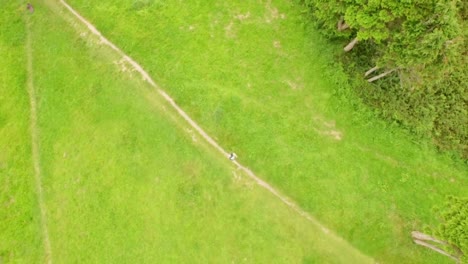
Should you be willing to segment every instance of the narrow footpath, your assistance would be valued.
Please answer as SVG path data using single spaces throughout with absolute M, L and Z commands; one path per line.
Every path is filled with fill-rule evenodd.
M 33 80 L 34 73 L 33 70 L 33 58 L 31 24 L 31 19 L 29 14 L 26 14 L 25 25 L 26 23 L 26 36 L 27 82 L 27 90 L 29 95 L 30 107 L 30 129 L 31 135 L 32 157 L 34 172 L 36 194 L 40 212 L 40 222 L 42 233 L 42 237 L 44 249 L 44 262 L 50 264 L 52 263 L 52 254 L 47 222 L 47 216 L 42 184 L 42 177 L 40 163 L 39 129 L 37 119 L 37 108 L 36 93 Z

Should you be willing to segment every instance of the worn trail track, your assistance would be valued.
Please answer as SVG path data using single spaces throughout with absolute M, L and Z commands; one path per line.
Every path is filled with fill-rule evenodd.
M 60 3 L 80 21 L 96 36 L 100 39 L 101 44 L 109 46 L 113 50 L 133 67 L 136 71 L 140 73 L 143 79 L 151 85 L 173 108 L 176 112 L 211 145 L 227 158 L 229 157 L 229 153 L 226 151 L 211 137 L 186 113 L 182 110 L 168 94 L 158 86 L 145 70 L 139 64 L 126 54 L 113 43 L 106 38 L 97 30 L 95 26 L 90 23 L 68 4 L 64 0 L 60 0 Z M 321 229 L 328 236 L 347 245 L 355 250 L 359 254 L 373 262 L 369 256 L 367 256 L 351 245 L 345 240 L 328 229 L 311 215 L 298 206 L 296 203 L 281 193 L 269 184 L 257 176 L 249 169 L 236 161 L 232 162 L 238 169 L 243 171 L 260 186 L 268 191 L 279 199 L 285 204 L 300 215 Z
M 45 254 L 44 258 L 44 262 L 50 264 L 52 263 L 52 252 L 48 229 L 46 207 L 44 199 L 40 161 L 39 131 L 37 119 L 37 110 L 36 91 L 34 85 L 33 57 L 31 25 L 30 17 L 26 17 L 26 36 L 27 82 L 27 90 L 29 95 L 30 107 L 30 129 L 31 135 L 32 157 L 34 171 L 35 185 L 36 192 L 40 213 L 40 222 L 42 233 L 42 237 Z

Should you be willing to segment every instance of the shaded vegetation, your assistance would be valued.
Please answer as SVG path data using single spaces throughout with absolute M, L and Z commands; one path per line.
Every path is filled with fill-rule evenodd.
M 453 255 L 458 257 L 462 263 L 468 263 L 468 197 L 458 197 L 450 196 L 444 206 L 435 209 L 436 215 L 438 216 L 440 223 L 436 228 L 429 229 L 429 231 L 439 238 L 447 242 L 445 249 Z
M 305 4 L 311 8 L 313 16 L 323 33 L 330 37 L 341 39 L 343 44 L 350 41 L 345 50 L 350 52 L 342 57 L 344 67 L 355 83 L 356 91 L 365 102 L 371 105 L 384 117 L 404 125 L 423 138 L 430 138 L 442 150 L 454 152 L 468 159 L 468 53 L 466 10 L 466 1 L 448 0 L 428 1 L 424 0 L 410 1 L 342 1 L 304 0 Z M 373 85 L 365 84 L 364 77 Z

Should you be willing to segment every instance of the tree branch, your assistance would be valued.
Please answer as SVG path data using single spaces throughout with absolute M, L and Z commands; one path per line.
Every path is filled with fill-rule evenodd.
M 390 70 L 389 70 L 379 75 L 373 77 L 369 79 L 368 78 L 368 82 L 372 82 L 384 77 L 389 74 L 398 69 L 392 69 Z
M 374 67 L 365 72 L 365 77 L 366 77 L 375 71 L 379 69 L 379 67 L 377 66 Z
M 350 27 L 349 26 L 349 25 L 344 22 L 344 18 L 343 16 L 341 17 L 340 18 L 337 24 L 337 29 L 338 31 L 342 31 Z
M 447 245 L 448 243 L 444 241 L 439 240 L 429 235 L 416 231 L 412 231 L 411 234 L 414 240 L 415 239 L 426 241 L 432 241 L 440 244 Z
M 426 247 L 435 251 L 441 254 L 449 257 L 456 261 L 458 264 L 459 260 L 457 257 L 453 256 L 445 251 L 435 246 L 417 239 L 414 239 L 414 242 L 419 245 Z
M 345 52 L 348 52 L 353 49 L 353 48 L 358 41 L 358 38 L 357 37 L 353 39 L 344 49 Z

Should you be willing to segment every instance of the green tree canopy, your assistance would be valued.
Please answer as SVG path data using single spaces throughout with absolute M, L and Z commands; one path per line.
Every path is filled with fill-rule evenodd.
M 454 255 L 458 255 L 461 257 L 462 263 L 468 263 L 468 198 L 455 197 L 451 196 L 446 204 L 443 208 L 436 209 L 436 213 L 438 216 L 441 223 L 438 227 L 432 230 L 433 235 L 447 242 L 452 246 L 451 250 Z
M 467 93 L 466 88 L 468 67 L 467 56 L 468 47 L 467 40 L 468 29 L 466 21 L 468 14 L 468 2 L 460 0 L 304 0 L 311 8 L 316 21 L 322 31 L 328 36 L 341 39 L 348 44 L 344 47 L 344 51 L 352 51 L 348 57 L 356 59 L 348 65 L 360 65 L 356 68 L 362 72 L 369 82 L 377 82 L 379 87 L 383 87 L 393 95 L 376 90 L 378 94 L 366 95 L 373 105 L 380 105 L 384 113 L 389 113 L 388 117 L 414 126 L 416 131 L 429 131 L 439 147 L 444 149 L 455 148 L 466 158 L 468 158 L 468 129 L 466 125 Z M 390 97 L 392 104 L 387 103 Z
M 378 47 L 379 52 L 374 59 L 380 66 L 407 68 L 439 62 L 443 58 L 454 54 L 461 44 L 462 28 L 458 14 L 461 8 L 458 0 L 402 0 L 308 0 L 309 4 L 313 6 L 314 14 L 321 24 L 325 32 L 329 35 L 343 37 L 356 37 L 358 41 L 370 41 Z M 339 26 L 340 22 L 346 27 Z

